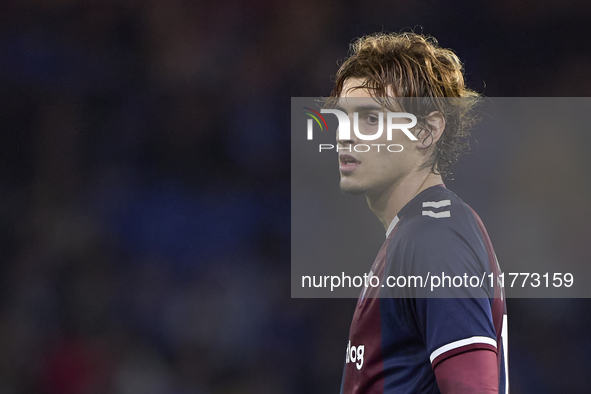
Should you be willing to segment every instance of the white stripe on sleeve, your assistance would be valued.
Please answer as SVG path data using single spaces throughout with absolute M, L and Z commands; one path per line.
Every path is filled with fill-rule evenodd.
M 432 211 L 428 210 L 429 211 L 422 211 L 422 215 L 425 216 L 429 216 L 435 218 L 444 218 L 451 217 L 451 212 L 449 211 L 438 212 L 436 213 Z
M 492 339 L 488 337 L 480 336 L 474 336 L 472 337 L 456 341 L 440 347 L 431 353 L 430 358 L 431 363 L 439 356 L 444 353 L 457 348 L 468 345 L 472 344 L 481 343 L 491 345 L 496 348 L 497 344 L 496 339 Z
M 438 208 L 451 205 L 451 200 L 447 199 L 446 200 L 436 201 L 427 201 L 422 203 L 422 207 L 426 208 L 427 207 Z

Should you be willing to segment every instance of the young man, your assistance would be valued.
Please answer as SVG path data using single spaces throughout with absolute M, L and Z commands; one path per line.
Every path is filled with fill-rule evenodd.
M 398 34 L 379 34 L 361 38 L 353 45 L 351 54 L 338 71 L 332 98 L 338 109 L 346 113 L 359 132 L 338 133 L 340 188 L 347 193 L 365 195 L 370 208 L 386 228 L 386 239 L 370 271 L 384 283 L 388 277 L 407 278 L 420 275 L 424 281 L 431 275 L 438 275 L 450 292 L 430 297 L 423 288 L 415 289 L 410 286 L 366 286 L 359 299 L 350 329 L 341 393 L 508 393 L 505 299 L 495 279 L 500 272 L 490 240 L 481 221 L 474 211 L 442 184 L 466 144 L 469 128 L 473 125 L 471 110 L 479 95 L 465 87 L 462 64 L 453 52 L 439 47 L 434 39 L 412 33 Z M 378 139 L 363 142 L 362 135 L 379 135 L 380 116 L 385 125 L 387 111 L 409 113 L 416 115 L 417 125 L 410 129 L 416 140 L 402 132 L 382 133 Z M 476 277 L 486 279 L 474 288 L 465 283 L 455 288 L 446 277 Z M 404 148 L 391 151 L 383 147 L 393 143 Z

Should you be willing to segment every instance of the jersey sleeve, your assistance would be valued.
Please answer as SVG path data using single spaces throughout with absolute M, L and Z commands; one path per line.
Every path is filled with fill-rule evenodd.
M 428 355 L 433 368 L 440 362 L 452 356 L 475 349 L 486 349 L 497 353 L 497 343 L 491 316 L 491 309 L 486 299 L 478 298 L 465 298 L 451 299 L 424 298 L 415 300 L 416 310 L 417 326 L 426 346 Z
M 456 212 L 456 220 L 425 217 L 421 217 L 409 227 L 409 232 L 402 237 L 394 255 L 389 256 L 388 274 L 421 277 L 427 285 L 403 289 L 401 294 L 406 298 L 408 318 L 418 337 L 422 339 L 433 368 L 442 361 L 457 354 L 476 349 L 486 349 L 497 353 L 497 338 L 492 315 L 492 291 L 488 277 L 489 272 L 486 248 L 478 236 L 476 225 L 470 222 L 470 217 L 460 218 L 462 212 Z

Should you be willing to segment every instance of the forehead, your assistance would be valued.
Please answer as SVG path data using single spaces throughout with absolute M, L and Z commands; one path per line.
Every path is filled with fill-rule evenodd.
M 344 81 L 340 96 L 341 97 L 373 97 L 368 89 L 362 87 L 365 83 L 367 79 L 365 78 L 351 77 L 353 78 L 348 78 Z M 386 88 L 387 96 L 390 97 L 396 97 L 393 87 L 389 84 Z
M 372 97 L 368 89 L 359 87 L 365 83 L 365 79 L 357 78 L 348 78 L 344 82 L 340 97 L 345 98 L 353 97 L 370 98 Z
M 390 99 L 377 98 L 372 95 L 368 89 L 362 87 L 367 79 L 361 78 L 349 78 L 345 80 L 339 97 L 337 107 L 342 109 L 367 108 L 375 109 L 391 106 L 398 108 L 397 103 L 393 101 L 394 96 L 391 87 L 388 88 Z

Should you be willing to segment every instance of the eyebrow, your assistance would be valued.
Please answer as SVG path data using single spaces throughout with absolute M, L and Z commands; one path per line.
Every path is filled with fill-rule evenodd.
M 379 105 L 375 104 L 369 104 L 365 105 L 355 106 L 353 108 L 353 112 L 357 112 L 374 111 L 374 110 L 381 111 L 383 110 L 383 107 Z M 343 112 L 348 113 L 348 112 L 344 107 L 339 104 L 338 104 L 333 108 Z

